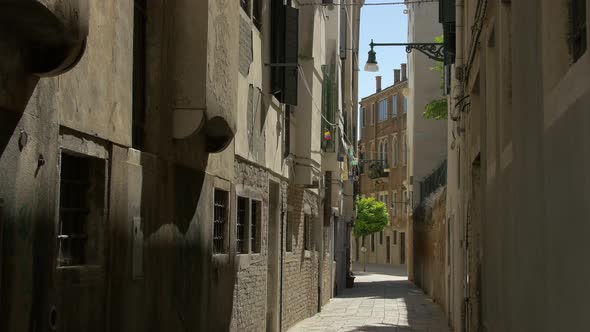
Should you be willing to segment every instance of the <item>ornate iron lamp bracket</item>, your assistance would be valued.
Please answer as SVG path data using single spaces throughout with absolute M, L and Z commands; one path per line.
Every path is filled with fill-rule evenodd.
M 405 46 L 407 54 L 412 52 L 412 50 L 416 50 L 424 54 L 431 59 L 440 62 L 444 61 L 444 48 L 443 43 L 374 43 L 372 40 L 370 44 L 371 49 L 375 46 Z

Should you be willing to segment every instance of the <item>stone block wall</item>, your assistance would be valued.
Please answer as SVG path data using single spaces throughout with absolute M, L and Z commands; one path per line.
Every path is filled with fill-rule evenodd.
M 269 176 L 268 171 L 249 163 L 236 160 L 234 164 L 235 170 L 235 180 L 236 194 L 232 201 L 237 203 L 237 195 L 261 200 L 262 204 L 260 248 L 260 253 L 240 254 L 236 255 L 236 265 L 237 273 L 234 288 L 234 296 L 231 329 L 235 331 L 262 331 L 266 329 L 267 273 L 267 240 L 269 215 L 268 214 L 269 200 L 268 196 L 269 184 Z

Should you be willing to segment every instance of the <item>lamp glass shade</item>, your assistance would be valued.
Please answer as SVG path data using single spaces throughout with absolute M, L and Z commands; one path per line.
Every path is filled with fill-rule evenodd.
M 377 72 L 379 71 L 379 67 L 377 63 L 373 63 L 367 62 L 365 65 L 364 70 L 368 72 Z

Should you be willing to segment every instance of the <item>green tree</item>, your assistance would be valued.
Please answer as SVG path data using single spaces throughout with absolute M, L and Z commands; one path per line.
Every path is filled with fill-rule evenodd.
M 361 237 L 382 231 L 389 223 L 389 216 L 387 207 L 384 203 L 377 200 L 373 197 L 369 197 L 367 198 L 361 198 L 357 200 L 357 218 L 354 225 L 354 233 L 355 237 Z
M 442 97 L 434 100 L 425 105 L 425 110 L 423 113 L 423 117 L 427 119 L 433 119 L 438 120 L 447 119 L 448 107 L 447 101 L 446 97 L 442 96 Z M 444 91 L 444 66 L 442 62 L 438 62 L 431 70 L 436 71 L 440 73 L 441 77 L 440 85 L 441 91 Z M 434 38 L 436 43 L 441 43 L 444 41 L 443 36 L 439 36 Z

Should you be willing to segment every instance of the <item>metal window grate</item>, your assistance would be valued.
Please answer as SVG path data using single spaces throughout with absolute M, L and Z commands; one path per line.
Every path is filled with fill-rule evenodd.
M 224 253 L 226 249 L 225 242 L 226 237 L 227 211 L 228 192 L 223 190 L 215 189 L 214 198 L 214 218 L 213 222 L 214 226 L 213 247 L 213 253 L 216 254 Z
M 237 253 L 244 253 L 247 251 L 245 239 L 247 215 L 247 207 L 248 199 L 243 197 L 238 197 L 237 208 L 237 220 L 236 224 L 237 228 L 237 234 L 236 243 L 237 247 L 236 249 Z
M 96 236 L 90 236 L 98 232 L 96 220 L 102 216 L 103 190 L 104 174 L 100 169 L 104 170 L 104 163 L 97 159 L 63 153 L 61 156 L 59 216 L 57 237 L 58 247 L 57 261 L 59 266 L 71 266 L 87 264 L 94 261 L 95 251 L 98 245 Z
M 251 217 L 250 222 L 251 220 L 250 229 L 250 247 L 252 252 L 260 252 L 258 228 L 259 224 L 260 216 L 260 201 L 252 200 L 251 205 Z

